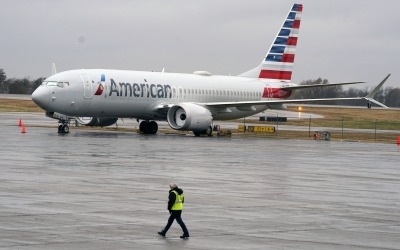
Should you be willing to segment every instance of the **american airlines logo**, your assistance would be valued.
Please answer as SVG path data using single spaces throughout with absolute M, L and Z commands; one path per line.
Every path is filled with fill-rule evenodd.
M 95 93 L 95 95 L 101 95 L 103 92 L 104 88 L 102 84 L 100 83 Z
M 134 84 L 121 82 L 117 83 L 113 79 L 109 79 L 111 80 L 111 86 L 109 96 L 115 95 L 119 97 L 136 97 L 159 98 L 172 98 L 172 86 L 168 85 L 141 83 L 132 83 Z

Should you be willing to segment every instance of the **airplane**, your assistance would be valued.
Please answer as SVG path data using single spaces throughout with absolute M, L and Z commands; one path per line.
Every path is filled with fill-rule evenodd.
M 130 118 L 140 120 L 139 131 L 145 134 L 156 134 L 158 130 L 158 125 L 156 121 L 167 121 L 171 128 L 177 130 L 191 131 L 197 136 L 204 134 L 211 135 L 213 120 L 231 120 L 250 116 L 261 112 L 267 109 L 285 109 L 287 103 L 301 103 L 366 99 L 371 106 L 371 102 L 383 107 L 387 107 L 373 98 L 390 75 L 390 74 L 373 90 L 366 97 L 342 98 L 288 99 L 294 90 L 306 88 L 323 87 L 360 83 L 364 82 L 352 82 L 316 85 L 298 85 L 291 82 L 293 68 L 303 5 L 299 4 L 293 4 L 273 43 L 259 65 L 251 70 L 237 76 L 229 76 L 213 75 L 206 71 L 196 71 L 192 74 L 157 72 L 135 71 L 104 69 L 86 69 L 72 70 L 56 73 L 55 64 L 52 65 L 53 75 L 44 80 L 42 84 L 32 93 L 32 100 L 46 112 L 46 116 L 59 120 L 58 133 L 69 133 L 68 121 L 71 117 L 75 117 L 79 123 L 89 126 L 108 126 L 116 123 L 119 118 Z

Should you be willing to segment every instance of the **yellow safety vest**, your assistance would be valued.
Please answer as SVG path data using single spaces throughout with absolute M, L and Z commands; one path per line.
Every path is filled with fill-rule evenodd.
M 183 195 L 184 194 L 180 195 L 175 191 L 171 191 L 176 194 L 175 195 L 176 197 L 175 202 L 172 207 L 171 210 L 183 210 Z

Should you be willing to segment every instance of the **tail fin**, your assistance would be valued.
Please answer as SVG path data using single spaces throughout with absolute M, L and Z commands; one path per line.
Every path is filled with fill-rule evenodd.
M 301 16 L 303 8 L 303 4 L 294 4 L 290 11 L 267 54 L 265 58 L 260 65 L 253 69 L 240 75 L 241 76 L 255 78 L 272 79 L 280 81 L 290 81 L 291 79 L 296 49 Z

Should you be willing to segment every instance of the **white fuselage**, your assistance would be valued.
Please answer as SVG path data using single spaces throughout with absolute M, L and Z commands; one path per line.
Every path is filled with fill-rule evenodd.
M 184 74 L 172 73 L 93 69 L 87 70 L 83 69 L 62 72 L 49 77 L 44 82 L 35 92 L 35 96 L 48 95 L 47 101 L 37 103 L 48 112 L 56 112 L 70 116 L 111 117 L 125 117 L 149 120 L 165 120 L 166 116 L 157 111 L 165 105 L 184 103 L 192 103 L 203 104 L 221 102 L 237 102 L 266 100 L 273 96 L 272 92 L 268 94 L 269 90 L 276 90 L 281 84 L 268 82 L 262 79 L 231 76 L 220 76 L 203 74 Z M 241 109 L 236 107 L 211 109 L 214 120 L 234 119 L 248 116 L 266 110 L 268 105 L 254 105 L 251 110 Z

